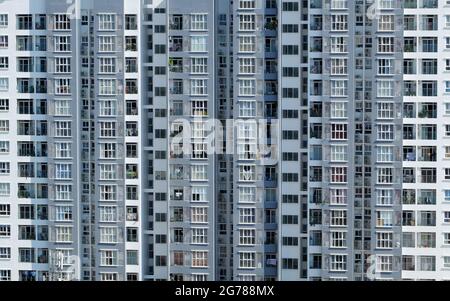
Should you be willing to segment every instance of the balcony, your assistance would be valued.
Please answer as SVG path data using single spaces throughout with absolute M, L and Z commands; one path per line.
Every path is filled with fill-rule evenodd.
M 407 190 L 403 190 L 402 197 L 402 204 L 407 205 L 414 205 L 416 202 L 416 197 L 415 190 L 413 189 L 409 190 L 409 189 Z
M 435 205 L 436 203 L 436 191 L 434 190 L 420 190 L 419 193 L 418 200 L 418 204 L 423 205 Z
M 273 31 L 277 30 L 278 26 L 278 21 L 277 19 L 274 19 L 267 21 L 264 26 L 264 27 L 266 30 Z
M 437 118 L 437 111 L 436 109 L 432 109 L 432 110 L 424 108 L 418 113 L 418 117 L 421 118 Z
M 172 15 L 169 22 L 169 29 L 172 30 L 183 30 L 183 16 L 181 15 Z
M 421 183 L 436 183 L 436 169 L 427 169 L 423 168 L 421 171 L 420 180 Z
M 17 92 L 20 93 L 25 93 L 30 94 L 35 92 L 34 86 L 32 85 L 28 82 L 18 81 L 17 88 Z
M 438 0 L 422 0 L 419 6 L 419 8 L 423 8 L 427 9 L 434 8 L 438 8 Z
M 181 37 L 172 37 L 171 39 L 170 37 L 169 47 L 169 51 L 172 52 L 179 52 L 183 51 L 183 38 Z
M 136 128 L 127 128 L 126 131 L 126 136 L 129 137 L 137 137 L 138 135 L 138 129 Z
M 419 157 L 419 161 L 428 162 L 435 162 L 437 159 L 437 155 L 436 147 L 434 146 L 422 146 L 424 147 L 419 147 L 419 152 L 420 156 Z
M 433 211 L 421 211 L 418 213 L 418 217 L 417 226 L 433 227 L 436 226 L 436 213 Z
M 183 71 L 183 59 L 181 58 L 170 58 L 169 61 L 169 71 L 171 72 L 178 73 L 182 73 Z
M 417 7 L 417 0 L 404 0 L 404 8 L 411 9 L 416 9 Z
M 138 179 L 138 175 L 137 171 L 127 171 L 126 175 L 126 179 Z
M 408 31 L 409 30 L 413 31 L 417 29 L 417 25 L 416 21 L 415 16 L 410 16 L 406 17 L 405 15 L 404 22 L 404 30 Z
M 32 37 L 17 37 L 16 44 L 16 50 L 19 51 L 31 51 L 33 50 L 33 46 Z
M 45 15 L 40 15 L 36 17 L 35 28 L 37 30 L 46 30 L 47 28 L 47 20 Z
M 428 31 L 432 31 L 437 30 L 437 16 L 422 16 L 422 18 L 420 26 L 420 30 Z
M 321 31 L 323 27 L 322 25 L 324 24 L 321 22 L 311 22 L 310 26 L 310 30 L 315 31 Z
M 182 95 L 183 93 L 183 87 L 175 86 L 170 88 L 170 93 L 174 95 Z
M 320 0 L 314 0 L 310 1 L 310 8 L 313 9 L 318 9 L 322 8 L 322 1 Z
M 126 86 L 125 91 L 126 94 L 138 94 L 138 88 L 135 86 Z

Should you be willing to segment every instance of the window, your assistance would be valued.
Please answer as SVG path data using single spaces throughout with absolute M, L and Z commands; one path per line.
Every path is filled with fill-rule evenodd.
M 67 78 L 62 78 L 60 79 L 55 79 L 55 95 L 70 95 L 71 93 L 71 79 Z
M 243 79 L 239 80 L 239 95 L 242 96 L 255 96 L 256 92 L 256 81 L 252 79 Z
M 377 117 L 380 119 L 394 119 L 394 103 L 390 102 L 378 102 L 377 105 Z
M 70 185 L 55 185 L 55 199 L 58 201 L 70 201 L 72 198 L 72 186 Z
M 115 100 L 99 100 L 99 116 L 116 116 L 117 114 L 117 101 Z
M 376 189 L 376 193 L 377 203 L 378 206 L 388 206 L 393 204 L 393 201 L 394 193 L 392 189 Z
M 128 30 L 137 30 L 137 16 L 135 15 L 125 15 L 125 29 Z
M 380 184 L 392 184 L 393 182 L 393 168 L 388 167 L 385 167 L 381 168 L 377 168 L 377 183 Z
M 58 179 L 72 179 L 72 164 L 55 164 L 55 178 Z
M 207 52 L 207 36 L 191 36 L 190 39 L 191 43 L 190 41 L 191 48 L 190 51 L 193 52 Z
M 10 142 L 8 141 L 0 141 L 0 154 L 8 154 L 10 150 Z
M 254 14 L 239 14 L 239 30 L 242 31 L 254 31 L 256 28 L 256 15 Z
M 331 231 L 330 234 L 330 247 L 333 248 L 345 248 L 347 247 L 347 243 L 346 236 L 347 232 L 343 231 Z
M 0 99 L 0 112 L 5 112 L 9 111 L 9 99 Z
M 346 145 L 332 145 L 330 146 L 331 150 L 331 156 L 330 160 L 333 162 L 346 162 L 348 159 L 348 152 L 347 154 L 348 149 Z
M 391 232 L 376 232 L 376 247 L 379 249 L 392 249 L 393 247 L 393 233 Z
M 116 50 L 116 37 L 114 36 L 100 36 L 99 39 L 99 52 L 115 52 Z
M 100 193 L 100 200 L 103 201 L 116 201 L 117 199 L 117 186 L 113 185 L 99 185 Z M 106 170 L 103 172 L 107 172 Z
M 191 79 L 190 83 L 191 85 L 191 90 L 190 88 L 191 95 L 199 96 L 206 95 L 207 95 L 207 80 L 205 79 Z
M 7 27 L 8 25 L 8 15 L 6 14 L 0 14 L 0 27 Z
M 71 58 L 69 57 L 55 57 L 55 73 L 70 73 L 71 71 Z
M 390 124 L 377 124 L 377 139 L 381 141 L 393 141 L 394 139 L 394 125 Z
M 54 17 L 54 29 L 57 30 L 70 30 L 71 28 L 71 21 L 69 15 L 65 14 L 56 14 Z
M 254 58 L 239 58 L 239 73 L 242 74 L 255 74 L 256 72 L 256 59 Z
M 191 115 L 194 116 L 206 116 L 208 115 L 208 111 L 207 107 L 208 103 L 206 100 L 193 100 L 191 103 Z
M 347 18 L 348 20 L 348 15 L 342 14 L 332 14 L 331 17 L 331 30 L 334 31 L 347 31 L 348 29 L 348 23 Z
M 346 37 L 330 37 L 331 51 L 331 53 L 345 53 L 347 52 L 348 38 Z
M 381 53 L 393 53 L 394 51 L 394 38 L 392 37 L 378 37 L 378 52 Z
M 72 233 L 73 231 L 72 227 L 68 226 L 55 226 L 56 240 L 57 243 L 70 243 L 73 241 L 72 238 Z
M 203 223 L 208 223 L 208 208 L 206 207 L 192 207 L 191 210 L 191 223 L 196 223 L 194 224 Z
M 255 9 L 255 0 L 239 0 L 239 9 Z
M 70 116 L 71 114 L 71 101 L 69 100 L 55 100 L 55 116 Z
M 10 209 L 10 205 L 8 204 L 0 204 L 0 217 L 9 217 L 11 212 Z
M 118 230 L 117 227 L 99 227 L 100 237 L 100 243 L 112 244 L 117 243 L 118 234 Z
M 0 238 L 5 237 L 10 237 L 11 235 L 11 230 L 10 225 L 6 225 L 0 224 Z
M 191 243 L 194 244 L 208 244 L 208 228 L 191 228 Z
M 256 241 L 256 229 L 239 229 L 239 243 L 240 245 L 249 246 L 255 245 Z
M 207 170 L 208 165 L 192 165 L 191 168 L 191 181 L 208 181 Z
M 11 259 L 11 248 L 9 247 L 0 247 L 0 261 L 3 260 L 7 260 Z M 2 280 L 0 275 L 0 281 Z
M 8 48 L 8 36 L 4 35 L 0 35 L 0 48 Z
M 7 92 L 9 89 L 9 79 L 7 78 L 0 78 L 0 91 L 5 92 Z
M 115 180 L 117 177 L 117 166 L 114 164 L 100 164 L 100 180 Z
M 240 52 L 251 53 L 256 51 L 256 37 L 254 36 L 239 36 L 239 50 Z
M 394 73 L 394 60 L 392 59 L 377 59 L 378 69 L 378 75 L 393 75 Z
M 331 75 L 345 75 L 348 73 L 347 68 L 348 63 L 346 58 L 331 58 Z
M 8 162 L 0 162 L 0 175 L 8 175 L 10 172 L 10 163 Z
M 9 58 L 7 57 L 0 57 L 0 69 L 8 69 L 9 65 Z
M 239 252 L 239 268 L 242 269 L 254 269 L 256 266 L 256 253 L 254 252 Z
M 57 205 L 59 206 L 55 206 L 55 218 L 57 222 L 59 222 L 72 221 L 73 217 L 72 212 L 73 207 L 71 206 L 63 206 Z
M 192 267 L 208 267 L 208 252 L 206 251 L 192 251 Z
M 192 57 L 191 60 L 191 73 L 194 74 L 207 74 L 208 72 L 208 64 L 207 57 Z
M 347 102 L 337 102 L 333 101 L 332 103 L 331 101 L 331 118 L 347 118 Z
M 55 46 L 55 52 L 70 52 L 71 50 L 71 37 L 69 36 L 54 36 Z
M 100 14 L 98 15 L 99 23 L 99 30 L 102 31 L 108 31 L 115 30 L 116 28 L 116 15 L 112 14 Z
M 346 271 L 347 269 L 347 255 L 330 255 L 330 271 Z
M 330 204 L 335 205 L 346 205 L 347 203 L 347 189 L 342 188 L 340 189 L 330 189 Z
M 116 95 L 117 93 L 116 86 L 117 84 L 115 79 L 99 79 L 99 95 Z
M 347 140 L 347 124 L 338 123 L 334 123 L 332 124 L 331 125 L 331 139 L 336 140 Z
M 117 251 L 113 250 L 100 250 L 100 265 L 103 266 L 117 266 Z
M 55 124 L 55 137 L 71 137 L 71 121 L 55 121 L 54 126 Z
M 116 73 L 116 58 L 112 57 L 100 57 L 99 60 L 99 73 L 105 74 L 110 73 Z
M 394 151 L 393 146 L 377 146 L 377 162 L 382 163 L 393 162 L 394 160 Z
M 9 120 L 0 120 L 0 132 L 7 133 L 9 132 Z
M 11 281 L 11 270 L 6 270 L 2 269 L 1 271 L 0 269 L 0 281 Z
M 377 97 L 393 97 L 394 95 L 394 82 L 392 81 L 384 80 L 382 81 L 377 81 Z
M 108 223 L 112 223 L 117 221 L 117 207 L 113 206 L 100 206 L 100 222 Z
M 344 97 L 348 96 L 348 81 L 346 80 L 330 80 L 331 88 L 331 96 L 334 97 Z
M 135 36 L 126 36 L 125 39 L 125 51 L 137 51 L 137 46 L 138 48 L 137 41 L 137 37 Z
M 347 168 L 345 167 L 331 167 L 331 183 L 347 183 Z
M 376 226 L 379 227 L 392 227 L 393 225 L 393 211 L 376 210 L 376 218 L 377 216 L 376 222 L 377 220 Z
M 193 186 L 192 188 L 191 197 L 191 201 L 194 202 L 207 202 L 207 187 L 197 186 Z
M 345 210 L 338 210 L 332 209 L 334 210 L 330 210 L 330 226 L 347 226 L 347 211 Z
M 392 272 L 393 264 L 393 256 L 387 255 L 377 255 L 376 260 L 376 271 L 379 272 Z
M 202 31 L 207 30 L 207 14 L 191 14 L 190 17 L 191 31 Z
M 378 30 L 381 31 L 393 31 L 394 29 L 394 15 L 387 15 L 381 14 L 378 20 Z

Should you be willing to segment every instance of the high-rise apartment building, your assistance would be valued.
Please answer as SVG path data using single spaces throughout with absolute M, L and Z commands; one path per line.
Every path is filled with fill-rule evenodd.
M 74 0 L 0 0 L 0 280 L 105 280 L 187 280 L 191 281 L 230 280 L 450 280 L 450 274 L 450 164 L 450 121 L 450 81 L 445 77 L 450 70 L 450 1 L 436 0 Z

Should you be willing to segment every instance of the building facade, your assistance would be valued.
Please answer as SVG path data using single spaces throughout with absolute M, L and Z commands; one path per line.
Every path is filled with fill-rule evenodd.
M 0 2 L 0 280 L 41 281 L 74 280 L 128 281 L 145 280 L 197 281 L 316 280 L 450 280 L 450 229 L 450 188 L 450 147 L 449 143 L 450 83 L 445 76 L 450 70 L 450 1 L 438 0 L 199 0 L 195 1 L 175 0 L 5 0 Z

